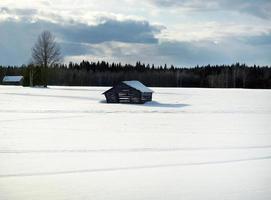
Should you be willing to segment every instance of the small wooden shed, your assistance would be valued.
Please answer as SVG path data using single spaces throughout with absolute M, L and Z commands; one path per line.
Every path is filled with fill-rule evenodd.
M 3 84 L 6 85 L 22 85 L 23 81 L 23 76 L 5 76 L 2 81 Z
M 130 81 L 123 81 L 116 85 L 111 88 L 103 93 L 105 95 L 107 103 L 127 103 L 142 104 L 148 101 L 152 101 L 152 95 L 153 91 L 141 83 L 141 82 L 134 80 Z

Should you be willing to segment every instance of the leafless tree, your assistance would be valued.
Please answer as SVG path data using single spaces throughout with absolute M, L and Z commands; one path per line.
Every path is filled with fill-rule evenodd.
M 61 54 L 60 47 L 57 43 L 55 38 L 50 31 L 43 31 L 38 37 L 37 41 L 32 49 L 32 55 L 33 63 L 42 67 L 44 72 L 43 75 L 43 83 L 45 88 L 47 85 L 47 68 L 51 66 L 60 62 L 61 62 L 62 58 Z

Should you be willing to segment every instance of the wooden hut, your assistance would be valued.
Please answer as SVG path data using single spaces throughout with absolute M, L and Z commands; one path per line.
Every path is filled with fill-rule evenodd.
M 124 81 L 119 83 L 103 93 L 105 95 L 107 103 L 129 103 L 142 104 L 148 101 L 152 101 L 152 95 L 153 91 L 145 86 L 141 82 L 133 80 L 134 81 Z
M 23 81 L 23 76 L 5 76 L 2 81 L 3 84 L 6 85 L 22 85 Z

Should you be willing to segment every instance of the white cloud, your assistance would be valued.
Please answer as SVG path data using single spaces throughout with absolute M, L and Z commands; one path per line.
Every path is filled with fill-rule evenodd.
M 178 0 L 180 1 L 172 0 L 148 0 L 150 3 L 155 5 L 160 8 L 163 7 L 174 9 L 181 9 L 187 11 L 196 11 L 200 12 L 213 11 L 217 11 L 226 10 L 229 12 L 238 12 L 256 16 L 262 18 L 271 18 L 271 12 L 270 14 L 271 5 L 271 1 L 269 0 L 204 0 L 206 1 L 198 0 Z
M 198 0 L 122 0 L 42 0 L 35 1 L 27 0 L 10 1 L 6 0 L 0 0 L 0 26 L 5 27 L 0 31 L 0 36 L 8 41 L 17 40 L 21 47 L 16 51 L 2 41 L 0 43 L 4 48 L 0 49 L 0 54 L 5 55 L 5 62 L 9 62 L 7 59 L 10 52 L 16 52 L 21 60 L 16 63 L 23 62 L 29 58 L 24 58 L 25 53 L 19 52 L 33 43 L 38 33 L 45 29 L 51 29 L 65 47 L 67 59 L 78 60 L 83 58 L 104 59 L 115 62 L 120 61 L 132 63 L 138 60 L 153 63 L 166 63 L 190 64 L 210 62 L 233 62 L 245 59 L 249 62 L 260 62 L 254 54 L 258 56 L 264 62 L 271 62 L 267 55 L 271 51 L 266 48 L 255 47 L 269 41 L 271 29 L 271 12 L 271 0 L 208 0 L 204 1 Z M 205 61 L 201 55 L 208 57 L 205 51 L 217 57 L 210 57 Z M 241 47 L 250 51 L 246 55 L 239 52 Z M 14 34 L 19 26 L 21 33 L 14 38 Z M 219 51 L 212 51 L 215 47 L 220 47 Z M 180 51 L 187 57 L 178 56 Z M 105 30 L 99 38 L 100 29 Z M 109 37 L 110 33 L 115 33 L 114 37 Z M 28 45 L 22 44 L 26 39 Z M 23 29 L 28 35 L 23 35 Z M 126 23 L 125 28 L 121 25 Z M 5 26 L 9 24 L 13 26 Z
M 162 65 L 167 64 L 168 66 L 172 64 L 177 66 L 188 67 L 199 65 L 205 65 L 210 64 L 214 65 L 219 64 L 230 64 L 238 62 L 243 63 L 247 63 L 248 65 L 252 65 L 256 63 L 260 65 L 267 65 L 271 62 L 271 58 L 268 56 L 270 52 L 271 44 L 264 46 L 256 46 L 238 41 L 224 41 L 220 43 L 207 42 L 182 42 L 173 41 L 169 42 L 162 42 L 158 44 L 130 44 L 119 42 L 106 42 L 101 44 L 89 45 L 89 47 L 91 54 L 87 53 L 83 55 L 70 56 L 66 57 L 65 62 L 67 63 L 70 61 L 79 62 L 83 60 L 101 61 L 102 60 L 110 62 L 118 62 L 134 64 L 138 61 L 148 64 Z
M 209 22 L 203 22 L 199 23 L 192 23 L 194 24 L 186 23 L 178 24 L 178 26 L 168 27 L 167 29 L 163 29 L 161 33 L 157 36 L 162 40 L 166 40 L 191 41 L 204 41 L 206 40 L 211 41 L 215 41 L 217 42 L 225 39 L 234 37 L 255 36 L 263 35 L 269 33 L 271 30 L 271 26 L 267 26 L 264 24 L 251 25 L 247 24 L 240 24 L 232 22 L 227 23 Z

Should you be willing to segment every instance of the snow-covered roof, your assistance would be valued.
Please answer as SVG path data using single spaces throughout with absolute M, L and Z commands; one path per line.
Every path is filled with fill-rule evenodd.
M 23 78 L 23 76 L 6 76 L 3 78 L 3 82 L 20 82 Z
M 123 83 L 133 88 L 142 92 L 153 92 L 153 91 L 140 82 L 135 80 L 131 80 L 133 81 L 123 81 Z

